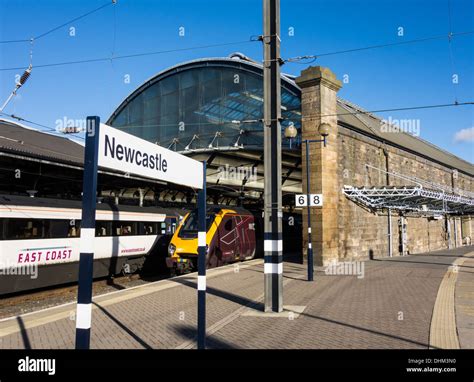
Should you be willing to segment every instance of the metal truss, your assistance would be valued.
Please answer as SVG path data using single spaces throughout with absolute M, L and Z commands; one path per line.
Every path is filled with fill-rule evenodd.
M 349 199 L 374 211 L 393 210 L 397 210 L 420 215 L 433 216 L 431 215 L 442 214 L 465 215 L 474 213 L 474 198 L 438 190 L 428 189 L 420 185 L 416 186 L 397 187 L 369 188 L 364 187 L 360 188 L 345 185 L 343 192 Z

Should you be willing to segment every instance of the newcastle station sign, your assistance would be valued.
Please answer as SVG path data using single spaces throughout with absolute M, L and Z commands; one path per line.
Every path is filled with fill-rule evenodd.
M 90 345 L 91 317 L 92 313 L 92 290 L 96 213 L 97 175 L 99 167 L 111 169 L 123 174 L 134 175 L 145 178 L 162 181 L 188 187 L 198 190 L 198 281 L 198 348 L 205 348 L 205 305 L 206 211 L 206 191 L 205 182 L 206 164 L 195 160 L 101 123 L 99 117 L 87 117 L 87 123 L 84 162 L 82 208 L 80 236 L 80 249 L 78 293 L 76 317 L 76 349 L 88 349 Z M 113 240 L 118 244 L 116 236 Z
M 201 189 L 203 184 L 203 178 L 202 163 L 180 154 L 134 136 L 104 124 L 100 124 L 99 137 L 98 166 L 115 170 L 128 174 L 134 174 L 148 178 L 156 179 L 197 189 Z

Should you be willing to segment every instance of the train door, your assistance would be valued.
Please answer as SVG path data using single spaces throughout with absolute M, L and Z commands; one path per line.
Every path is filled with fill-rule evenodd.
M 244 220 L 245 218 L 240 215 L 236 215 L 233 219 L 234 219 L 235 231 L 235 260 L 241 260 L 245 258 L 248 250 L 248 242 L 246 239 L 244 224 Z
M 246 255 L 245 254 L 245 259 L 249 259 L 254 257 L 256 253 L 256 247 L 257 245 L 255 235 L 255 221 L 254 217 L 251 215 L 246 217 L 246 219 L 244 223 L 244 228 L 247 240 L 248 246 L 248 251 Z
M 240 240 L 242 248 L 242 252 L 240 255 L 241 260 L 249 259 L 254 257 L 255 253 L 255 245 L 256 247 L 255 239 L 255 226 L 254 219 L 252 215 L 242 216 L 241 218 L 242 220 L 239 228 L 239 232 Z
M 234 218 L 231 216 L 224 216 L 224 217 L 218 229 L 219 233 L 219 249 L 222 255 L 222 261 L 227 262 L 234 260 L 236 255 L 235 246 L 236 237 L 235 222 Z

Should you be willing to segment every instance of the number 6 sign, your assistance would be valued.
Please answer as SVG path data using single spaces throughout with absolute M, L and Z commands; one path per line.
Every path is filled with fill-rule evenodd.
M 310 197 L 310 201 L 309 205 L 319 207 L 323 205 L 323 195 L 321 194 L 310 194 L 309 197 Z M 308 205 L 307 200 L 307 195 L 305 194 L 296 194 L 295 197 L 295 207 L 304 207 Z

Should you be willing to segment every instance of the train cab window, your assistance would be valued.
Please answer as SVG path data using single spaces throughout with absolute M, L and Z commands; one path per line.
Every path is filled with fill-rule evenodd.
M 25 239 L 39 239 L 44 237 L 44 232 L 43 221 L 34 219 L 6 219 L 6 240 Z
M 165 235 L 167 232 L 167 226 L 166 222 L 161 222 L 160 225 L 160 234 Z
M 182 238 L 196 238 L 198 230 L 198 217 L 197 210 L 195 210 L 189 214 L 183 224 L 178 236 Z M 215 214 L 206 214 L 206 231 L 208 231 L 215 219 Z

